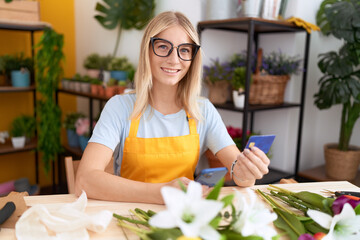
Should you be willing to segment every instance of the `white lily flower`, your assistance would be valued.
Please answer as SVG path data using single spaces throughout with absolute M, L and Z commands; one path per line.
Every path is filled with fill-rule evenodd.
M 202 189 L 201 184 L 191 181 L 189 185 L 186 193 L 179 189 L 171 187 L 163 187 L 161 190 L 167 209 L 158 213 L 149 220 L 149 224 L 152 226 L 162 228 L 170 228 L 179 227 L 184 235 L 187 237 L 200 237 L 204 239 L 215 240 L 220 239 L 220 234 L 209 225 L 210 221 L 215 218 L 222 208 L 224 203 L 212 200 L 207 200 L 202 198 Z
M 329 233 L 321 240 L 341 240 L 339 239 L 355 240 L 360 239 L 360 215 L 356 215 L 353 208 L 350 204 L 346 203 L 343 207 L 341 213 L 336 215 L 333 217 L 329 215 L 319 211 L 315 210 L 308 210 L 307 214 L 310 217 L 321 226 L 329 230 Z
M 250 198 L 250 203 L 247 202 L 246 199 L 240 192 L 236 191 L 236 197 L 237 201 L 235 206 L 237 210 L 238 220 L 234 223 L 233 227 L 235 231 L 240 232 L 244 236 L 256 235 L 261 237 L 265 240 L 271 240 L 273 236 L 277 235 L 277 232 L 273 228 L 269 226 L 270 223 L 277 219 L 276 213 L 273 213 L 262 205 L 256 204 L 256 198 L 255 193 L 251 190 L 247 189 L 248 195 Z

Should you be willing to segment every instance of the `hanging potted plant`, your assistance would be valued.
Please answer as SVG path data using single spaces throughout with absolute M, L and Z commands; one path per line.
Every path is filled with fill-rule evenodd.
M 62 62 L 64 59 L 63 49 L 64 39 L 63 35 L 56 33 L 53 29 L 47 28 L 36 46 L 38 49 L 35 57 L 36 75 L 36 85 L 37 91 L 42 95 L 38 102 L 36 111 L 39 118 L 38 129 L 38 149 L 42 154 L 42 160 L 44 164 L 44 169 L 46 173 L 50 170 L 51 162 L 56 160 L 58 155 L 62 150 L 60 139 L 61 127 L 61 111 L 59 107 L 56 103 L 55 94 L 63 73 Z
M 360 6 L 358 0 L 328 1 L 323 1 L 317 14 L 317 23 L 321 28 L 322 33 L 326 35 L 332 35 L 336 38 L 343 40 L 343 45 L 338 52 L 334 51 L 330 51 L 326 53 L 320 54 L 320 58 L 318 66 L 323 75 L 319 80 L 319 89 L 315 96 L 315 104 L 320 110 L 329 108 L 338 104 L 342 105 L 342 109 L 340 127 L 340 134 L 338 143 L 332 143 L 324 145 L 326 168 L 326 172 L 329 177 L 339 180 L 353 180 L 356 176 L 360 160 L 360 148 L 349 144 L 355 124 L 360 116 L 360 56 L 359 52 L 360 46 Z
M 230 95 L 229 89 L 230 83 L 232 76 L 232 68 L 228 62 L 220 63 L 218 59 L 212 60 L 213 61 L 212 65 L 208 66 L 204 65 L 204 78 L 209 90 L 209 94 L 208 97 L 211 102 L 215 104 L 221 104 L 226 102 Z

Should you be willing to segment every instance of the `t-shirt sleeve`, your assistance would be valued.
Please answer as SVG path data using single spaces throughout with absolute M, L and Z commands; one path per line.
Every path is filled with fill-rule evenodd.
M 94 130 L 89 142 L 94 142 L 102 144 L 108 147 L 114 151 L 116 147 L 119 143 L 122 136 L 125 132 L 126 121 L 128 121 L 129 117 L 128 111 L 126 111 L 129 106 L 124 106 L 125 104 L 121 100 L 120 96 L 114 96 L 108 101 L 102 111 L 99 119 L 95 126 Z
M 205 141 L 205 145 L 209 149 L 215 154 L 220 150 L 227 146 L 235 144 L 232 138 L 231 138 L 221 117 L 217 110 L 209 100 L 204 100 L 205 108 L 205 115 L 204 113 L 205 123 L 206 134 Z

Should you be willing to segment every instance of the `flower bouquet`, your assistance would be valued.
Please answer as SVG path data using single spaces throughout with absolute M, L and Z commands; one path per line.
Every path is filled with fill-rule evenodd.
M 139 209 L 131 211 L 135 218 L 130 218 L 115 214 L 112 215 L 118 219 L 118 225 L 131 230 L 137 234 L 141 239 L 148 240 L 187 240 L 194 239 L 198 240 L 203 239 L 215 240 L 220 239 L 258 240 L 263 239 L 268 240 L 276 238 L 277 233 L 269 224 L 277 218 L 276 213 L 271 213 L 269 209 L 265 207 L 255 203 L 256 195 L 252 190 L 248 190 L 250 198 L 250 203 L 238 190 L 233 194 L 228 195 L 219 199 L 220 190 L 225 180 L 221 180 L 213 189 L 206 199 L 202 198 L 202 189 L 201 184 L 191 181 L 187 189 L 182 185 L 182 190 L 171 187 L 163 187 L 161 190 L 167 209 L 163 211 L 156 213 L 150 210 L 146 211 Z
M 315 193 L 305 191 L 299 192 L 292 192 L 276 186 L 270 185 L 270 193 L 268 194 L 258 189 L 257 191 L 271 206 L 278 216 L 277 220 L 274 221 L 274 225 L 281 230 L 292 240 L 351 240 L 360 239 L 360 198 L 352 196 L 345 195 L 335 198 L 327 198 Z

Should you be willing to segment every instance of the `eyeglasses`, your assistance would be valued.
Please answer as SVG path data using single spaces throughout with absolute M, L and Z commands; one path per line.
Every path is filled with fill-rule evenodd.
M 191 43 L 184 43 L 177 46 L 173 45 L 170 41 L 160 38 L 152 37 L 150 39 L 152 47 L 154 54 L 160 57 L 168 57 L 172 52 L 174 48 L 175 47 L 177 48 L 177 54 L 180 59 L 185 61 L 189 61 L 193 60 L 197 53 L 200 47 L 201 46 Z

